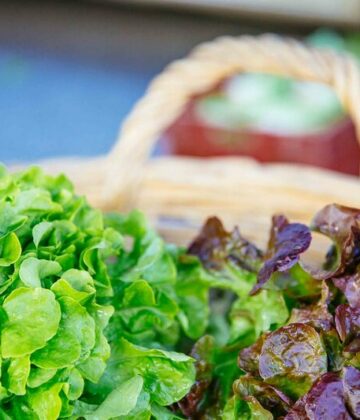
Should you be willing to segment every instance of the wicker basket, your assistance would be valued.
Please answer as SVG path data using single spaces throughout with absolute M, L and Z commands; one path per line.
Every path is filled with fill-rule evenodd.
M 86 194 L 91 203 L 106 210 L 127 210 L 133 207 L 143 210 L 167 239 L 180 243 L 185 243 L 208 215 L 219 214 L 227 225 L 238 224 L 245 235 L 261 244 L 266 240 L 271 214 L 282 212 L 294 220 L 308 222 L 316 211 L 326 204 L 333 202 L 360 207 L 360 182 L 357 178 L 303 166 L 276 164 L 261 165 L 247 158 L 198 159 L 175 157 L 164 157 L 148 160 L 152 149 L 162 131 L 179 116 L 187 102 L 192 96 L 206 91 L 221 80 L 238 72 L 260 72 L 322 82 L 332 87 L 357 126 L 357 134 L 360 139 L 360 75 L 357 63 L 349 57 L 307 47 L 294 40 L 265 35 L 260 37 L 221 38 L 198 47 L 186 58 L 172 64 L 152 82 L 146 95 L 135 107 L 123 126 L 117 143 L 109 155 L 93 159 L 65 159 L 49 160 L 39 164 L 51 172 L 64 172 L 71 177 L 79 194 Z

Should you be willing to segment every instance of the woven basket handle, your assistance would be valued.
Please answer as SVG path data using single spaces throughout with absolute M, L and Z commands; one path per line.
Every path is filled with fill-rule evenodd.
M 108 157 L 108 175 L 105 181 L 103 199 L 105 208 L 128 208 L 131 204 L 143 175 L 145 164 L 160 135 L 183 111 L 185 106 L 191 97 L 207 91 L 220 81 L 238 72 L 258 72 L 293 77 L 302 80 L 321 82 L 333 88 L 337 94 L 344 108 L 352 118 L 356 126 L 358 139 L 360 139 L 360 71 L 357 62 L 349 56 L 312 48 L 292 39 L 286 39 L 271 35 L 264 35 L 259 37 L 243 36 L 237 38 L 223 37 L 201 45 L 194 49 L 188 57 L 172 63 L 152 82 L 146 94 L 136 105 L 123 125 L 117 142 Z

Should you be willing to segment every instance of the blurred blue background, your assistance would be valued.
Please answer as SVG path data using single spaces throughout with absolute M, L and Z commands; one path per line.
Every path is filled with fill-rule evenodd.
M 120 122 L 129 111 L 133 104 L 143 93 L 154 72 L 148 70 L 126 69 L 126 65 L 113 67 L 69 57 L 53 57 L 23 49 L 0 46 L 0 89 L 1 93 L 0 108 L 1 122 L 0 126 L 1 148 L 1 161 L 36 159 L 52 155 L 69 155 L 73 154 L 92 155 L 106 152 L 116 137 Z

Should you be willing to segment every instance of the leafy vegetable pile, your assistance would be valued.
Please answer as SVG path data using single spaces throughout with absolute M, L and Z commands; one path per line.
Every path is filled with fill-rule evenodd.
M 1 342 L 0 419 L 48 420 L 62 418 L 95 420 L 120 419 L 156 419 L 165 420 L 186 418 L 223 419 L 267 419 L 284 417 L 290 419 L 360 418 L 360 275 L 357 268 L 360 261 L 360 211 L 334 205 L 326 207 L 314 218 L 313 229 L 330 237 L 334 243 L 322 268 L 309 267 L 299 258 L 311 243 L 311 232 L 306 226 L 288 222 L 284 216 L 274 217 L 268 248 L 264 253 L 241 236 L 238 230 L 226 232 L 218 219 L 211 217 L 187 251 L 168 245 L 149 227 L 140 212 L 105 215 L 89 206 L 84 198 L 74 195 L 72 186 L 64 176 L 50 177 L 35 168 L 11 176 L 1 167 L 0 182 L 0 333 Z
M 197 255 L 211 274 L 220 278 L 217 287 L 225 287 L 226 282 L 233 282 L 230 288 L 235 294 L 228 317 L 229 323 L 228 335 L 219 353 L 230 354 L 233 349 L 240 349 L 237 361 L 240 372 L 227 372 L 228 377 L 238 375 L 224 408 L 216 408 L 215 414 L 206 406 L 210 418 L 237 419 L 263 419 L 284 418 L 288 420 L 320 420 L 337 418 L 346 419 L 360 419 L 360 214 L 360 210 L 330 204 L 316 215 L 310 229 L 326 236 L 333 242 L 322 266 L 317 267 L 304 262 L 300 257 L 310 246 L 312 238 L 311 231 L 307 226 L 297 223 L 291 223 L 283 216 L 273 217 L 268 249 L 263 254 L 241 237 L 238 231 L 226 232 L 217 218 L 209 219 L 200 235 L 190 247 L 189 252 Z M 214 394 L 218 392 L 216 373 L 219 368 L 218 362 L 206 351 L 208 374 L 215 383 L 211 381 L 207 391 L 198 400 L 200 404 L 193 406 L 193 413 L 201 412 L 204 396 L 211 401 Z M 197 390 L 193 387 L 187 399 Z M 215 396 L 215 405 L 220 403 Z
M 0 178 L 0 232 L 1 360 L 0 419 L 38 419 L 49 420 L 61 417 L 96 419 L 123 418 L 146 419 L 152 414 L 163 417 L 163 408 L 181 399 L 193 384 L 195 372 L 192 359 L 184 354 L 171 352 L 180 334 L 180 317 L 185 324 L 188 318 L 180 310 L 176 294 L 176 271 L 174 258 L 161 239 L 148 229 L 141 214 L 133 213 L 127 217 L 116 215 L 105 221 L 101 212 L 90 207 L 84 198 L 74 196 L 71 184 L 65 177 L 50 178 L 37 169 L 11 176 L 2 168 Z M 188 329 L 194 324 L 188 321 Z

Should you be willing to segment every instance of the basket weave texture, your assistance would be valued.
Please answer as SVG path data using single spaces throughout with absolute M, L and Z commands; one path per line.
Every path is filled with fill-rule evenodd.
M 120 130 L 119 137 L 113 149 L 108 155 L 90 159 L 77 158 L 69 159 L 54 159 L 36 163 L 53 173 L 64 172 L 72 179 L 78 193 L 87 195 L 91 203 L 105 210 L 128 210 L 135 207 L 144 211 L 166 238 L 178 243 L 185 243 L 207 216 L 218 214 L 229 226 L 237 224 L 243 233 L 260 244 L 266 242 L 271 216 L 276 213 L 283 213 L 293 220 L 309 222 L 316 211 L 328 203 L 336 202 L 360 208 L 360 182 L 358 178 L 300 165 L 278 164 L 259 164 L 248 158 L 220 158 L 202 159 L 175 157 L 161 157 L 149 160 L 151 152 L 160 135 L 183 111 L 187 103 L 192 96 L 205 92 L 225 78 L 241 72 L 258 72 L 293 77 L 297 79 L 321 82 L 333 88 L 356 126 L 358 139 L 360 139 L 360 70 L 356 61 L 348 56 L 308 47 L 297 41 L 270 35 L 257 37 L 242 36 L 237 38 L 223 37 L 197 47 L 188 57 L 172 63 L 150 85 L 147 92 L 134 108 Z

